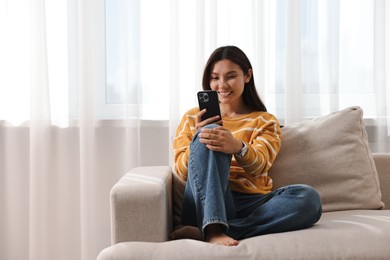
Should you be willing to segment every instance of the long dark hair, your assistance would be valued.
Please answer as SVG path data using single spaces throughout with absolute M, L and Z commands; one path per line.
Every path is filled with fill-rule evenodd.
M 242 50 L 235 46 L 224 46 L 217 49 L 211 54 L 206 64 L 203 75 L 202 84 L 204 90 L 210 90 L 210 81 L 211 71 L 215 63 L 222 60 L 227 59 L 235 63 L 240 66 L 240 67 L 246 76 L 250 68 L 253 71 L 252 66 L 249 60 L 246 55 Z M 266 112 L 267 110 L 264 104 L 257 93 L 254 81 L 253 73 L 249 82 L 245 83 L 245 87 L 242 95 L 244 103 L 252 109 L 256 111 L 262 111 Z

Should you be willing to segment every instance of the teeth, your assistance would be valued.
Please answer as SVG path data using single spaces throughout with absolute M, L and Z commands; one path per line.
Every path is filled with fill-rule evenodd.
M 219 94 L 223 96 L 227 96 L 231 94 L 231 92 L 219 92 Z

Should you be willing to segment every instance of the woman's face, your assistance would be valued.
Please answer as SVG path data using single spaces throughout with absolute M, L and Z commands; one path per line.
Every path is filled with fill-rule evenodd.
M 249 82 L 251 75 L 251 70 L 247 71 L 249 72 L 245 76 L 243 71 L 239 65 L 227 59 L 225 59 L 215 63 L 211 71 L 210 80 L 210 88 L 218 92 L 218 96 L 221 103 L 222 104 L 234 103 L 234 101 L 239 102 L 245 87 L 245 83 Z

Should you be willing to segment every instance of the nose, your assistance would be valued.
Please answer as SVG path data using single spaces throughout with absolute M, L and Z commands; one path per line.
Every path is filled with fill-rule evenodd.
M 227 83 L 226 79 L 222 78 L 221 78 L 218 83 L 219 86 L 223 86 L 222 87 L 227 85 Z

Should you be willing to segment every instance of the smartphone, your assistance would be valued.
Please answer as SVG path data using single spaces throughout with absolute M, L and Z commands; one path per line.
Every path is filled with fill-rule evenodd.
M 218 96 L 218 95 L 217 91 L 207 90 L 203 90 L 205 91 L 199 91 L 197 94 L 199 106 L 200 111 L 201 110 L 206 109 L 206 113 L 200 118 L 203 122 L 205 119 L 219 115 L 221 119 L 218 119 L 218 121 L 222 119 L 220 111 Z

